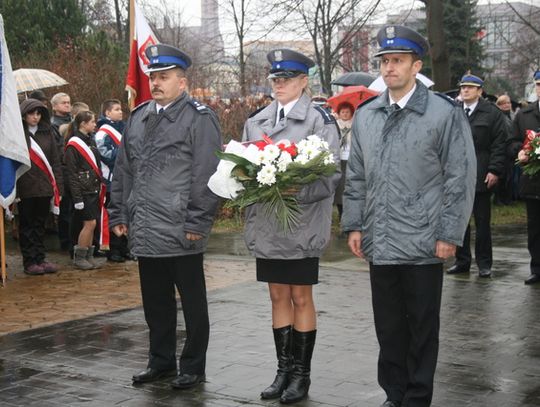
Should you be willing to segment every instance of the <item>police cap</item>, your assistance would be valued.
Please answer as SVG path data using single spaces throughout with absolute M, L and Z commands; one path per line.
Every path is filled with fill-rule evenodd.
M 533 76 L 534 80 L 534 81 L 536 84 L 540 84 L 540 70 L 537 70 L 534 74 Z
M 157 44 L 147 47 L 145 52 L 148 59 L 149 60 L 147 72 L 151 72 L 162 71 L 178 67 L 184 70 L 190 67 L 192 62 L 190 57 L 182 51 L 172 46 L 165 44 Z
M 374 55 L 377 57 L 391 53 L 413 53 L 421 57 L 425 55 L 429 48 L 427 40 L 421 35 L 415 31 L 407 27 L 398 25 L 390 25 L 382 28 L 377 35 L 377 40 L 381 49 Z
M 461 79 L 459 83 L 459 86 L 470 86 L 483 87 L 484 82 L 480 77 L 467 73 Z
M 270 51 L 267 55 L 267 59 L 271 64 L 270 74 L 267 79 L 280 78 L 290 78 L 295 77 L 301 74 L 308 74 L 309 69 L 315 65 L 314 61 L 301 53 L 290 49 L 283 48 Z

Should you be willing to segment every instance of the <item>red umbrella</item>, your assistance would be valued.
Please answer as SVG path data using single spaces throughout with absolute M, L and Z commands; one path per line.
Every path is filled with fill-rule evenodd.
M 349 86 L 345 87 L 343 91 L 336 95 L 331 97 L 327 100 L 327 104 L 335 111 L 337 112 L 338 107 L 343 103 L 348 103 L 352 105 L 354 109 L 361 103 L 370 97 L 375 96 L 379 94 L 379 92 L 369 89 L 364 86 Z

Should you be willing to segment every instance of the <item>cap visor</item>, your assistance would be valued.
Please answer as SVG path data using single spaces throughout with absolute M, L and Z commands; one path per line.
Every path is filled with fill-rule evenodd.
M 415 53 L 415 52 L 411 50 L 397 49 L 385 49 L 383 50 L 379 50 L 374 56 L 374 57 L 378 57 L 387 54 L 411 54 Z
M 295 71 L 279 71 L 277 72 L 271 72 L 267 78 L 267 79 L 282 78 L 292 78 L 300 75 L 303 72 Z
M 467 86 L 482 87 L 482 85 L 474 82 L 462 82 L 458 85 L 461 87 L 462 86 Z
M 147 73 L 162 71 L 163 71 L 175 68 L 180 68 L 179 66 L 175 65 L 158 65 L 151 67 L 146 67 L 148 68 L 144 71 Z

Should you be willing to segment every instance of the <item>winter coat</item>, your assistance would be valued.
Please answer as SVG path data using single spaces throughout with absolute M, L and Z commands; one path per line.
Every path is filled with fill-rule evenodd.
M 537 101 L 532 103 L 528 106 L 518 111 L 514 119 L 513 126 L 513 135 L 509 147 L 509 152 L 514 159 L 516 159 L 518 153 L 521 149 L 526 135 L 526 130 L 532 130 L 536 132 L 540 132 L 540 117 L 539 102 Z M 519 193 L 522 198 L 531 199 L 540 199 L 540 175 L 536 175 L 532 177 L 522 173 L 520 180 L 519 189 Z
M 103 137 L 99 138 L 95 138 L 96 145 L 99 151 L 102 164 L 102 170 L 107 190 L 110 190 L 110 186 L 113 175 L 114 167 L 119 147 L 108 134 Z M 126 124 L 122 121 L 113 121 L 107 118 L 103 117 L 97 122 L 97 127 L 100 128 L 104 125 L 109 125 L 122 134 Z
M 258 258 L 279 259 L 298 259 L 310 257 L 319 257 L 330 240 L 333 195 L 341 175 L 339 169 L 333 176 L 323 178 L 303 187 L 296 196 L 301 211 L 299 225 L 292 232 L 284 233 L 274 217 L 268 217 L 262 205 L 256 204 L 247 208 L 245 214 L 245 242 L 251 254 Z M 312 104 L 308 96 L 304 93 L 285 118 L 275 125 L 278 104 L 276 100 L 260 112 L 247 120 L 244 128 L 243 141 L 261 140 L 263 135 L 267 135 L 275 142 L 286 139 L 292 142 L 298 142 L 310 135 L 316 135 L 327 141 L 334 154 L 334 160 L 339 168 L 339 140 L 338 129 L 332 116 L 323 109 Z
M 50 122 L 49 113 L 43 103 L 35 99 L 27 99 L 20 104 L 21 115 L 24 117 L 26 113 L 33 111 L 38 108 L 42 116 L 35 134 L 31 134 L 25 121 L 23 119 L 23 127 L 25 131 L 25 136 L 28 148 L 30 151 L 30 137 L 32 137 L 42 150 L 46 157 L 53 171 L 60 194 L 63 192 L 63 178 L 61 168 L 61 160 L 59 156 Z M 54 195 L 52 186 L 46 173 L 39 168 L 33 163 L 31 163 L 31 168 L 20 177 L 17 182 L 17 195 L 20 199 L 39 197 L 51 197 Z
M 217 168 L 218 160 L 216 153 L 222 146 L 219 124 L 214 111 L 183 94 L 161 114 L 156 113 L 156 103 L 152 101 L 143 104 L 133 111 L 127 122 L 115 165 L 115 171 L 111 188 L 111 202 L 109 209 L 111 227 L 121 224 L 128 225 L 130 249 L 134 255 L 146 257 L 170 257 L 201 253 L 205 250 L 219 200 L 207 187 L 208 180 Z M 192 241 L 185 239 L 188 232 L 202 235 L 203 239 Z
M 484 99 L 480 98 L 476 107 L 472 113 L 468 117 L 471 128 L 477 161 L 477 175 L 476 192 L 484 192 L 488 191 L 485 181 L 486 176 L 488 172 L 492 173 L 502 178 L 505 174 L 506 162 L 506 151 L 508 136 L 508 129 L 505 122 L 505 116 L 495 105 Z
M 346 179 L 342 225 L 343 231 L 360 231 L 362 235 L 362 250 L 367 260 L 377 265 L 394 264 L 433 264 L 442 262 L 435 254 L 436 241 L 442 241 L 461 246 L 473 207 L 476 172 L 476 161 L 470 128 L 462 108 L 446 97 L 429 91 L 424 85 L 417 81 L 415 91 L 403 109 L 395 110 L 393 106 L 389 106 L 388 91 L 360 106 L 353 119 L 351 153 L 349 158 Z
M 73 202 L 78 203 L 83 202 L 83 195 L 92 194 L 99 194 L 102 180 L 96 173 L 92 167 L 84 157 L 79 152 L 75 147 L 67 145 L 64 154 L 64 159 L 68 176 L 68 182 Z M 96 146 L 91 135 L 87 135 L 76 130 L 74 136 L 78 137 L 84 141 L 90 148 L 95 156 L 98 168 L 100 167 L 100 156 Z

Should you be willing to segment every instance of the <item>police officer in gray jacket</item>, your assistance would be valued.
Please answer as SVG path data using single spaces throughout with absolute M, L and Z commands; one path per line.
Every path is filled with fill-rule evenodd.
M 175 296 L 175 286 L 180 294 L 187 335 L 180 359 L 178 375 L 172 383 L 173 387 L 182 389 L 192 387 L 205 380 L 205 365 L 209 334 L 209 323 L 203 265 L 203 255 L 219 199 L 207 187 L 208 179 L 216 169 L 218 161 L 215 152 L 221 148 L 221 139 L 218 121 L 210 109 L 191 99 L 186 92 L 187 82 L 185 71 L 191 64 L 190 58 L 178 49 L 162 44 L 150 46 L 146 52 L 149 61 L 150 83 L 153 100 L 137 107 L 128 120 L 117 158 L 111 192 L 110 225 L 117 235 L 128 234 L 132 253 L 138 257 L 144 313 L 149 329 L 150 342 L 149 359 L 147 369 L 133 376 L 133 382 L 142 383 L 176 374 L 176 338 L 177 306 Z
M 353 119 L 351 151 L 348 164 L 344 197 L 343 230 L 349 232 L 348 243 L 352 253 L 369 261 L 375 328 L 380 347 L 378 366 L 378 381 L 388 397 L 382 406 L 391 407 L 406 406 L 410 407 L 429 406 L 432 398 L 434 376 L 438 352 L 440 306 L 443 276 L 442 262 L 455 253 L 456 246 L 461 245 L 473 204 L 476 169 L 476 162 L 470 129 L 463 111 L 454 102 L 428 90 L 416 77 L 422 66 L 421 57 L 428 51 L 427 41 L 417 32 L 402 26 L 387 26 L 380 31 L 377 38 L 381 48 L 377 55 L 381 57 L 380 68 L 387 90 L 359 107 Z
M 318 283 L 319 258 L 330 238 L 333 195 L 341 175 L 338 171 L 333 176 L 325 177 L 305 186 L 298 191 L 290 191 L 297 199 L 300 209 L 298 226 L 288 233 L 283 232 L 274 217 L 268 215 L 261 204 L 252 205 L 246 209 L 245 238 L 248 249 L 256 257 L 257 280 L 268 283 L 272 306 L 273 332 L 278 362 L 277 374 L 273 383 L 260 394 L 262 399 L 280 398 L 281 403 L 287 404 L 296 402 L 306 397 L 310 386 L 310 365 L 316 337 L 316 316 L 311 286 Z M 275 100 L 259 113 L 248 119 L 244 129 L 244 141 L 259 141 L 266 135 L 276 142 L 286 139 L 296 143 L 314 134 L 327 141 L 337 164 L 339 150 L 338 131 L 335 121 L 325 110 L 313 104 L 305 91 L 308 85 L 308 69 L 315 65 L 312 60 L 301 53 L 288 49 L 275 49 L 266 56 L 272 65 L 270 73 Z

